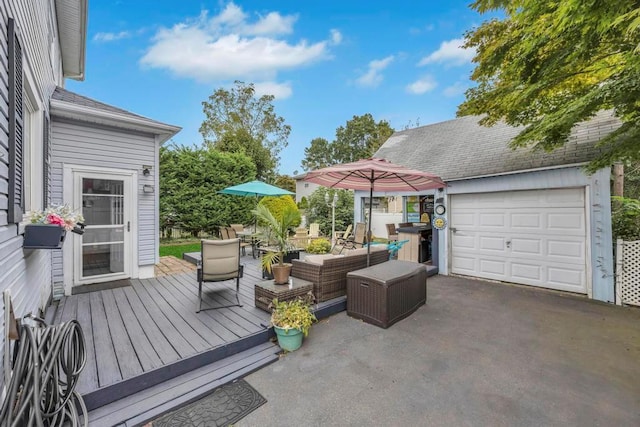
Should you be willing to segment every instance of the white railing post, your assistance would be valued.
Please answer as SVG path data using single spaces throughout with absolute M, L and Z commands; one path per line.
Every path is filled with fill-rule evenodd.
M 617 305 L 622 305 L 622 289 L 624 285 L 623 282 L 623 275 L 624 243 L 622 239 L 617 239 L 616 244 L 616 269 L 615 292 L 615 301 Z

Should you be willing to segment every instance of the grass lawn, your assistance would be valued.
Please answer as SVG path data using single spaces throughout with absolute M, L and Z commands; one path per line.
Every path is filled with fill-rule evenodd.
M 196 242 L 191 243 L 171 244 L 173 245 L 165 244 L 161 244 L 159 252 L 160 252 L 160 256 L 174 256 L 182 260 L 183 253 L 188 252 L 196 252 L 200 250 L 200 241 Z

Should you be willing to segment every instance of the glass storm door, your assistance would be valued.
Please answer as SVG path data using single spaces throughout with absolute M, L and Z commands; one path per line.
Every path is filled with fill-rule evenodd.
M 100 282 L 130 277 L 131 253 L 131 220 L 130 216 L 131 202 L 131 176 L 111 175 L 106 174 L 76 174 L 76 194 L 80 196 L 81 210 L 85 220 L 85 233 L 80 237 L 81 244 L 76 245 L 76 282 L 83 283 Z

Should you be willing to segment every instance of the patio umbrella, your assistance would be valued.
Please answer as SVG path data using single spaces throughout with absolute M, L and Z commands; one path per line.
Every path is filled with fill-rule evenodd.
M 254 196 L 257 198 L 261 196 L 271 196 L 294 195 L 296 194 L 289 191 L 266 183 L 258 180 L 248 182 L 226 188 L 217 192 L 217 193 L 241 196 Z M 255 220 L 254 222 L 254 233 L 255 231 Z
M 371 243 L 371 220 L 373 191 L 385 192 L 390 191 L 419 191 L 443 187 L 447 185 L 437 176 L 430 173 L 409 169 L 380 158 L 369 158 L 350 163 L 336 165 L 308 172 L 304 180 L 318 184 L 326 187 L 356 190 L 369 191 L 369 216 L 367 238 L 367 242 Z M 370 244 L 367 244 L 367 266 L 370 261 Z

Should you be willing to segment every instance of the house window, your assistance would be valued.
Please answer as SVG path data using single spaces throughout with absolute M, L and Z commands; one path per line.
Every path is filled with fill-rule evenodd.
M 308 188 L 309 186 L 308 182 L 307 184 L 306 182 L 304 185 L 305 188 Z
M 24 198 L 25 216 L 22 220 L 27 220 L 26 214 L 30 211 L 39 210 L 43 209 L 42 200 L 42 191 L 43 173 L 41 165 L 43 164 L 42 151 L 42 112 L 38 105 L 33 88 L 33 79 L 27 67 L 25 67 L 25 74 L 23 98 L 24 105 L 23 120 L 23 127 L 24 131 L 23 140 L 23 166 Z

